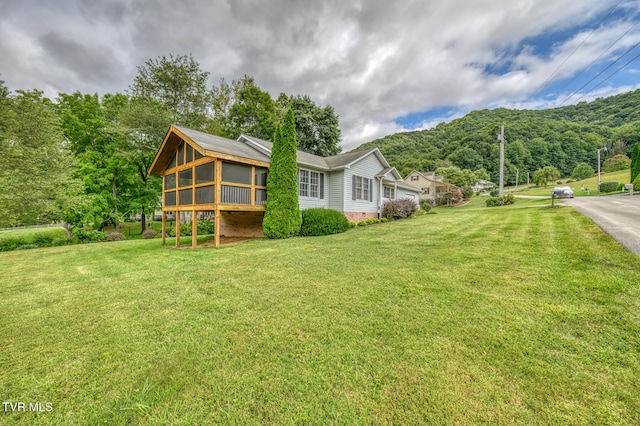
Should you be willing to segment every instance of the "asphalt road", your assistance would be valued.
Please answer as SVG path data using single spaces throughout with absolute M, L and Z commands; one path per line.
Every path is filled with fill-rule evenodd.
M 579 197 L 572 199 L 563 199 L 562 202 L 573 207 L 582 214 L 588 217 L 608 234 L 630 251 L 640 256 L 640 193 L 632 196 Z

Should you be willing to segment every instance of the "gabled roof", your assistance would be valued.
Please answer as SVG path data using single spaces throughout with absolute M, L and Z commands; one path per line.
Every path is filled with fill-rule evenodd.
M 436 183 L 447 183 L 437 179 L 436 178 L 435 172 L 420 172 L 416 170 L 413 170 L 412 172 L 407 175 L 404 179 L 405 180 L 410 176 L 415 173 L 419 175 L 425 179 Z
M 235 157 L 261 163 L 269 163 L 270 160 L 269 155 L 253 148 L 244 143 L 237 141 L 176 125 L 171 125 L 162 144 L 159 149 L 153 162 L 149 170 L 151 174 L 161 174 L 164 168 L 167 164 L 182 140 L 190 144 L 203 155 L 208 156 L 213 156 L 231 159 Z
M 297 161 L 299 164 L 326 170 L 338 170 L 350 167 L 354 163 L 371 154 L 375 155 L 386 168 L 390 166 L 378 148 L 372 148 L 367 150 L 347 153 L 328 157 L 323 157 L 297 150 Z M 247 142 L 248 144 L 270 156 L 273 145 L 273 143 L 253 136 L 242 134 L 237 140 Z

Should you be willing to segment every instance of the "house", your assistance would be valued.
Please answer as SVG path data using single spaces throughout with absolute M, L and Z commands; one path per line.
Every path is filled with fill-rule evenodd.
M 442 199 L 446 197 L 446 194 L 457 192 L 457 187 L 447 183 L 444 176 L 438 176 L 433 172 L 419 172 L 414 170 L 404 178 L 404 182 L 420 191 L 419 197 L 420 201 L 427 201 L 433 204 L 441 204 Z
M 473 185 L 472 186 L 474 193 L 478 193 L 489 190 L 493 189 L 496 185 L 495 183 L 482 179 L 481 179 Z
M 197 220 L 214 217 L 215 235 L 215 245 L 220 246 L 220 237 L 263 237 L 262 227 L 267 195 L 267 179 L 272 143 L 249 135 L 241 135 L 237 141 L 174 125 L 169 128 L 150 168 L 150 174 L 163 176 L 162 219 L 162 238 L 165 243 L 167 213 L 176 212 L 176 233 L 179 238 L 180 221 L 191 221 L 193 235 L 197 234 Z M 301 210 L 319 206 L 340 211 L 351 221 L 379 217 L 383 203 L 390 199 L 411 198 L 418 202 L 419 191 L 405 184 L 397 170 L 389 165 L 378 148 L 326 157 L 321 157 L 301 151 L 297 151 L 299 202 Z M 192 238 L 192 246 L 196 247 L 196 238 Z

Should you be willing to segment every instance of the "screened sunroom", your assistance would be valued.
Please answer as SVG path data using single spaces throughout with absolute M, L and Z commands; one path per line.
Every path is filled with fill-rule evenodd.
M 162 211 L 162 240 L 165 244 L 168 230 L 175 234 L 176 248 L 180 246 L 181 232 L 190 234 L 192 248 L 198 247 L 198 234 L 213 232 L 213 240 L 216 247 L 220 246 L 222 237 L 240 237 L 249 238 L 262 236 L 262 223 L 266 201 L 266 186 L 269 162 L 268 156 L 253 149 L 240 142 L 177 126 L 171 126 L 150 168 L 151 174 L 163 176 Z

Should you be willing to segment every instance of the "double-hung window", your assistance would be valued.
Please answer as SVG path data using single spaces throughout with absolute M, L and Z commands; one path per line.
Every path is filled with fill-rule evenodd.
M 299 196 L 304 197 L 318 198 L 323 199 L 324 185 L 324 174 L 319 172 L 312 171 L 301 169 L 299 169 L 298 174 L 299 192 Z
M 395 198 L 395 189 L 394 187 L 384 186 L 384 198 L 391 200 L 394 200 Z
M 373 190 L 372 179 L 359 176 L 352 176 L 352 200 L 372 201 Z

